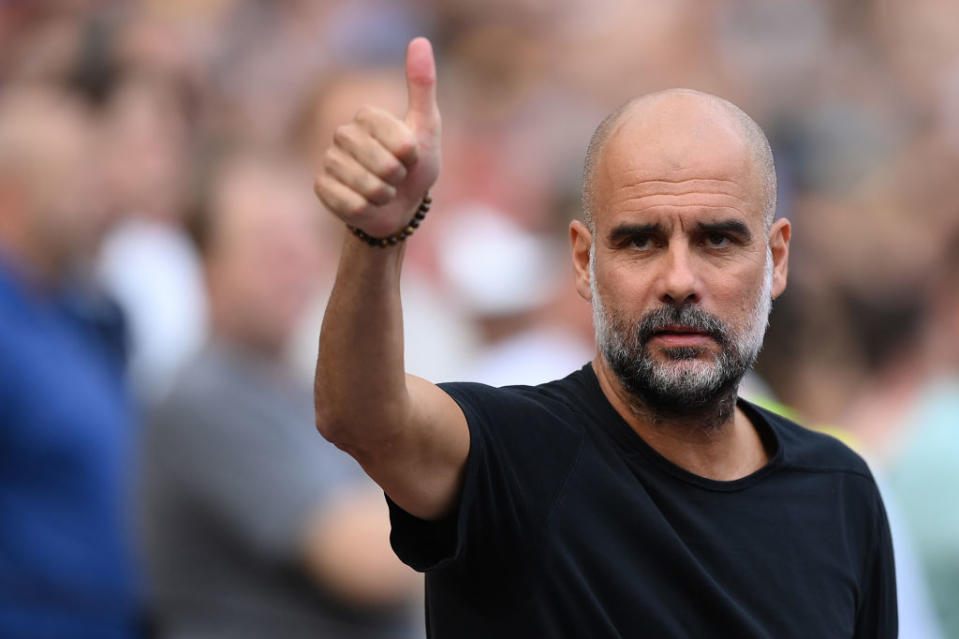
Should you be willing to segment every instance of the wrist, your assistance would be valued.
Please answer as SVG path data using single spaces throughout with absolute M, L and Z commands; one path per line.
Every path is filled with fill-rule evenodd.
M 351 232 L 355 236 L 369 245 L 382 248 L 393 246 L 404 241 L 413 234 L 425 217 L 431 206 L 432 199 L 428 191 L 427 191 L 413 215 L 404 227 L 397 232 L 391 235 L 383 237 L 375 237 L 358 228 L 348 224 L 347 227 Z

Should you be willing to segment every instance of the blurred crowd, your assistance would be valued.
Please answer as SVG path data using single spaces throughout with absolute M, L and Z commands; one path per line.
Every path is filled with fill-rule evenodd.
M 386 504 L 355 463 L 314 433 L 310 390 L 318 330 L 344 231 L 312 196 L 312 174 L 334 131 L 365 102 L 404 114 L 403 53 L 411 36 L 428 35 L 436 48 L 444 159 L 431 214 L 408 245 L 403 287 L 407 369 L 435 381 L 462 379 L 497 384 L 540 383 L 575 370 L 594 355 L 590 309 L 573 291 L 567 225 L 579 213 L 582 160 L 590 134 L 604 115 L 631 96 L 682 85 L 728 97 L 758 121 L 771 140 L 777 163 L 780 214 L 793 220 L 789 289 L 774 305 L 766 345 L 745 394 L 844 439 L 867 457 L 883 484 L 897 543 L 902 637 L 959 637 L 959 5 L 949 0 L 648 0 L 624 3 L 613 0 L 4 0 L 0 10 L 0 636 L 407 637 L 422 634 L 417 608 L 422 582 L 389 553 Z

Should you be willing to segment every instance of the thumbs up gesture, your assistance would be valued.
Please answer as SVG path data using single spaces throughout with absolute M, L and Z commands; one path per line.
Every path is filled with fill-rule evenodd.
M 322 167 L 315 181 L 315 194 L 331 212 L 346 223 L 374 237 L 389 236 L 404 228 L 416 210 L 424 195 L 437 179 L 440 166 L 440 144 L 441 122 L 436 100 L 436 72 L 431 44 L 424 38 L 416 38 L 408 46 L 406 57 L 406 74 L 408 93 L 408 109 L 404 120 L 373 106 L 364 106 L 359 109 L 351 122 L 336 128 L 333 142 L 324 155 Z

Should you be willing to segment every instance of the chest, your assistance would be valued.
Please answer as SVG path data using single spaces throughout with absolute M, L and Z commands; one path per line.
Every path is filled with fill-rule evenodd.
M 3 400 L 0 414 L 3 472 L 7 486 L 19 484 L 39 489 L 48 479 L 81 491 L 88 485 L 117 485 L 131 444 L 131 413 L 120 373 L 109 359 L 81 332 L 68 324 L 41 320 L 31 326 L 4 326 L 5 335 L 0 340 L 0 391 Z
M 841 500 L 827 479 L 805 477 L 770 477 L 764 484 L 733 492 L 709 491 L 661 473 L 638 471 L 626 464 L 612 467 L 585 462 L 573 473 L 550 518 L 546 544 L 539 556 L 550 579 L 540 587 L 560 603 L 554 608 L 568 615 L 565 626 L 607 627 L 609 636 L 848 637 L 854 630 L 861 565 L 859 550 L 851 546 Z

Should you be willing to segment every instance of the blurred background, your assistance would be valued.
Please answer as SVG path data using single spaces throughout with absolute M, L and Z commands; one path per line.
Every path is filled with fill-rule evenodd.
M 421 636 L 420 583 L 388 554 L 386 506 L 354 464 L 313 433 L 310 387 L 320 321 L 344 231 L 311 195 L 313 170 L 337 127 L 366 102 L 404 114 L 403 51 L 413 35 L 430 36 L 437 55 L 445 157 L 431 215 L 408 245 L 403 287 L 408 371 L 435 381 L 462 379 L 498 384 L 544 382 L 582 366 L 594 353 L 589 306 L 573 292 L 567 226 L 578 215 L 582 162 L 590 133 L 606 113 L 632 96 L 678 85 L 715 93 L 737 103 L 768 132 L 777 162 L 780 213 L 794 223 L 787 293 L 775 302 L 765 348 L 743 394 L 840 437 L 868 458 L 882 485 L 897 542 L 902 637 L 959 637 L 959 6 L 953 0 L 642 0 L 282 0 L 2 0 L 0 4 L 0 615 L 1 636 Z

